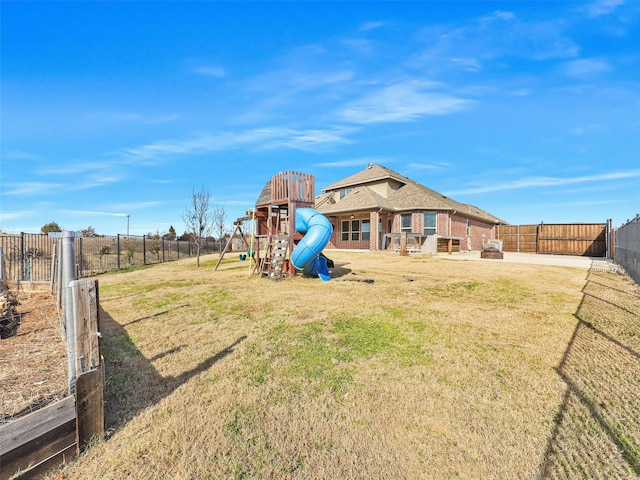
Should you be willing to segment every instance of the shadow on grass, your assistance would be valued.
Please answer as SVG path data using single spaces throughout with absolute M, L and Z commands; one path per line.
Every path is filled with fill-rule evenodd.
M 350 269 L 345 267 L 345 265 L 349 265 L 346 263 L 336 263 L 333 268 L 330 269 L 331 277 L 333 279 L 342 277 L 351 273 L 353 271 Z
M 186 305 L 180 305 L 171 310 L 166 310 L 147 316 L 136 319 L 129 322 L 125 324 L 122 326 L 126 326 L 134 324 L 142 321 L 152 319 L 169 313 L 173 310 L 175 310 L 179 308 L 184 308 L 189 306 L 189 304 L 184 304 Z
M 193 377 L 207 370 L 217 362 L 234 352 L 235 347 L 245 340 L 247 336 L 241 336 L 220 351 L 207 358 L 194 367 L 176 376 L 163 376 L 157 371 L 152 362 L 179 352 L 185 345 L 174 347 L 149 359 L 143 356 L 122 325 L 117 322 L 100 306 L 100 321 L 103 339 L 102 348 L 105 363 L 106 385 L 104 398 L 105 406 L 105 426 L 108 436 L 123 426 L 143 410 L 155 404 L 170 394 Z
M 637 287 L 624 277 L 590 271 L 583 289 L 583 297 L 575 316 L 578 321 L 562 360 L 556 370 L 567 387 L 561 408 L 555 419 L 555 424 L 540 471 L 539 479 L 568 478 L 600 478 L 637 479 L 640 475 L 640 364 L 640 299 L 637 295 Z M 607 280 L 601 282 L 599 276 Z

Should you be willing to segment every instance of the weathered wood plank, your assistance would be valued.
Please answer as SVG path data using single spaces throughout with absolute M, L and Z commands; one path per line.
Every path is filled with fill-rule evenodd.
M 37 465 L 73 445 L 75 450 L 76 429 L 75 418 L 75 399 L 71 396 L 57 402 L 0 427 L 0 464 L 2 468 L 0 472 L 0 480 L 4 480 L 10 477 L 19 470 L 24 470 L 30 465 Z
M 84 450 L 89 442 L 95 438 L 102 439 L 104 435 L 104 419 L 103 396 L 104 379 L 103 370 L 100 368 L 89 372 L 85 373 L 78 377 L 76 385 L 76 406 L 77 428 L 78 447 L 80 451 Z
M 77 454 L 76 439 L 76 423 L 74 418 L 25 444 L 14 449 L 0 457 L 0 462 L 2 466 L 0 470 L 0 480 L 6 480 L 21 470 L 25 478 L 34 478 L 38 471 L 43 472 L 47 469 L 63 463 L 73 458 Z
M 14 476 L 15 480 L 38 480 L 44 477 L 51 470 L 67 463 L 77 456 L 76 445 L 74 442 L 73 444 L 49 457 L 25 471 L 21 471 L 20 475 Z
M 77 280 L 70 282 L 70 286 L 72 293 L 74 314 L 76 343 L 75 354 L 76 376 L 100 367 L 99 319 L 98 321 L 98 284 L 97 280 Z
M 71 419 L 75 418 L 75 401 L 74 397 L 70 396 L 0 427 L 0 455 L 4 455 L 7 452 L 38 437 L 55 428 L 67 422 Z

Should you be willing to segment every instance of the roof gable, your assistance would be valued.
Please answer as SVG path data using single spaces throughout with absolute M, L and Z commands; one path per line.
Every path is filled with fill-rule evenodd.
M 346 188 L 358 185 L 363 185 L 381 181 L 382 180 L 395 180 L 403 184 L 411 180 L 391 170 L 376 164 L 369 164 L 365 169 L 344 179 L 334 183 L 322 189 L 324 192 L 340 190 Z
M 326 214 L 360 210 L 378 209 L 382 208 L 390 210 L 391 208 L 388 201 L 371 189 L 365 186 L 354 188 L 354 189 L 337 202 L 333 203 L 329 202 L 327 197 L 319 197 L 322 201 L 317 201 L 316 206 L 319 212 Z
M 395 210 L 418 209 L 450 210 L 455 209 L 452 200 L 445 196 L 416 183 L 408 183 L 390 195 L 389 202 Z

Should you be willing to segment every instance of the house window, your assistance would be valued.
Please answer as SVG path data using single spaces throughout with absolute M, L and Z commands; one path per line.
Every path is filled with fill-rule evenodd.
M 369 241 L 370 239 L 370 220 L 362 220 L 361 225 L 361 239 L 364 241 Z
M 341 222 L 342 226 L 341 237 L 341 241 L 368 241 L 370 237 L 370 220 L 357 220 L 345 220 Z
M 405 232 L 410 233 L 412 232 L 412 214 L 408 213 L 409 214 L 401 214 L 401 232 Z
M 347 189 L 340 190 L 339 196 L 341 200 L 343 198 L 352 191 L 352 188 L 345 188 Z
M 354 241 L 358 241 L 360 238 L 360 221 L 358 220 L 352 220 L 351 223 L 351 240 Z
M 437 219 L 437 215 L 436 212 L 424 212 L 424 235 L 435 235 L 437 231 L 437 227 L 436 223 Z
M 350 223 L 347 219 L 346 221 L 342 221 L 341 238 L 342 241 L 349 241 L 349 235 L 350 229 L 349 227 Z
M 466 234 L 467 236 L 471 236 L 471 221 L 469 220 L 467 220 L 466 225 Z

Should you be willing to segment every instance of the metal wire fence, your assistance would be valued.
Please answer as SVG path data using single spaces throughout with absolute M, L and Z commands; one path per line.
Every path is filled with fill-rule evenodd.
M 86 277 L 131 266 L 152 264 L 177 260 L 181 258 L 195 256 L 197 251 L 196 243 L 192 240 L 171 240 L 158 236 L 127 236 L 119 234 L 115 236 L 103 236 L 75 238 L 76 269 L 79 278 Z M 45 234 L 35 234 L 21 233 L 16 235 L 0 234 L 1 259 L 0 264 L 0 278 L 9 281 L 50 281 L 53 274 L 52 266 L 55 255 L 59 254 L 59 239 L 49 237 Z M 220 242 L 208 238 L 201 249 L 200 254 L 212 253 L 220 250 Z
M 624 267 L 627 272 L 636 283 L 640 285 L 640 213 L 635 218 L 629 221 L 624 225 L 617 229 L 615 237 L 615 261 Z

